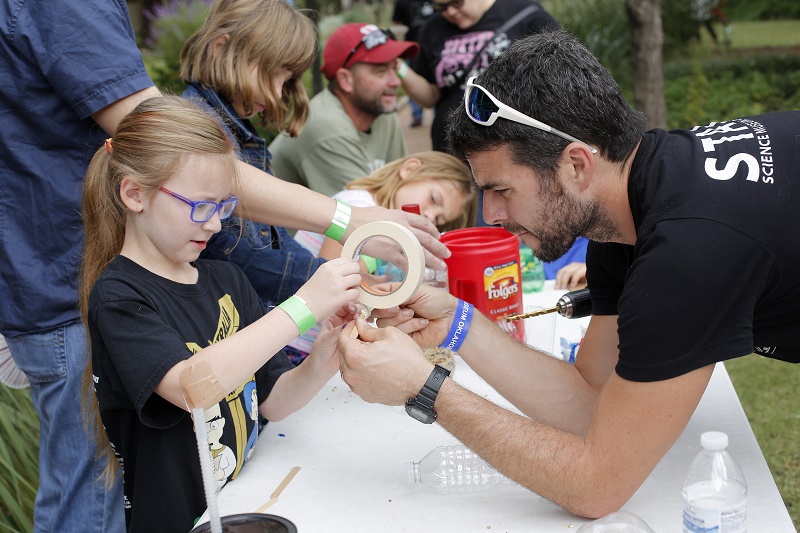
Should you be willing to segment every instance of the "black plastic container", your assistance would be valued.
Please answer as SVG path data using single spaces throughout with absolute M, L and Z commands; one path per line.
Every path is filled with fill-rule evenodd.
M 282 517 L 270 514 L 252 513 L 242 513 L 240 514 L 230 515 L 221 517 L 222 529 L 223 533 L 297 533 L 297 527 L 290 521 Z M 190 533 L 211 533 L 210 523 L 206 522 L 192 529 Z

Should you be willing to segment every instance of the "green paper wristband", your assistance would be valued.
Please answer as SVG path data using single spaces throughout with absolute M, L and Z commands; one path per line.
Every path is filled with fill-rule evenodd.
M 336 202 L 336 209 L 331 224 L 324 234 L 326 236 L 338 242 L 342 239 L 350 222 L 351 214 L 351 206 L 338 200 Z
M 316 320 L 303 299 L 296 295 L 295 294 L 277 306 L 281 309 L 294 321 L 298 328 L 301 336 L 316 325 Z

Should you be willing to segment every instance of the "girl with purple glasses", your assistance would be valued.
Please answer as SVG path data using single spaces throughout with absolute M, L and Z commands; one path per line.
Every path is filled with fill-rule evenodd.
M 84 378 L 91 423 L 107 459 L 106 478 L 113 485 L 119 466 L 123 477 L 127 526 L 130 531 L 189 531 L 206 506 L 194 432 L 180 379 L 183 369 L 203 370 L 213 387 L 206 418 L 214 443 L 214 470 L 219 488 L 239 474 L 257 437 L 258 425 L 251 409 L 255 389 L 259 414 L 269 420 L 280 420 L 301 408 L 338 371 L 337 327 L 352 318 L 360 275 L 357 261 L 341 258 L 325 263 L 298 292 L 266 315 L 258 296 L 240 269 L 233 262 L 198 259 L 211 236 L 221 229 L 221 220 L 230 217 L 238 201 L 231 193 L 238 173 L 236 151 L 217 121 L 191 101 L 176 97 L 157 97 L 145 101 L 121 122 L 115 135 L 93 157 L 83 185 L 83 212 L 86 236 L 80 283 L 80 309 L 90 337 L 91 361 Z M 322 319 L 321 332 L 305 364 L 293 368 L 281 348 Z

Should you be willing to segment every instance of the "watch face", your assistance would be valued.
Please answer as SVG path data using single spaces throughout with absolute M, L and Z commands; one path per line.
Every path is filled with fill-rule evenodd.
M 405 406 L 407 413 L 413 418 L 425 424 L 430 424 L 434 422 L 436 418 L 435 411 L 429 411 L 416 404 L 413 400 L 409 400 Z

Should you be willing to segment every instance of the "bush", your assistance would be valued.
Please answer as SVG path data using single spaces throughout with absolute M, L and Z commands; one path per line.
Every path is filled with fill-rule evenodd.
M 182 93 L 186 86 L 179 77 L 180 63 L 180 52 L 186 40 L 200 27 L 208 13 L 211 0 L 170 0 L 161 5 L 155 5 L 153 9 L 144 13 L 149 22 L 151 33 L 144 40 L 146 48 L 142 50 L 145 66 L 151 78 L 158 88 L 177 94 Z
M 771 55 L 755 55 L 733 58 L 720 58 L 698 59 L 673 63 L 665 67 L 665 91 L 668 113 L 668 127 L 681 128 L 707 123 L 713 120 L 722 120 L 788 109 L 800 109 L 800 56 L 789 53 L 778 53 Z
M 0 468 L 4 473 L 0 478 L 0 531 L 32 531 L 33 506 L 38 485 L 38 436 L 39 430 L 38 417 L 31 400 L 29 390 L 25 389 L 15 390 L 0 384 Z
M 546 8 L 566 30 L 583 42 L 609 71 L 627 94 L 631 92 L 632 76 L 630 31 L 626 0 L 561 0 L 557 2 L 550 0 L 542 3 Z M 691 0 L 675 0 L 662 3 L 661 15 L 664 43 L 663 48 L 664 62 L 685 56 L 696 33 L 696 24 L 691 15 Z
M 549 13 L 562 25 L 564 29 L 584 43 L 587 47 L 611 73 L 623 88 L 629 89 L 632 77 L 631 70 L 631 58 L 630 35 L 626 5 L 626 0 L 561 0 L 557 2 L 550 0 L 542 3 Z

